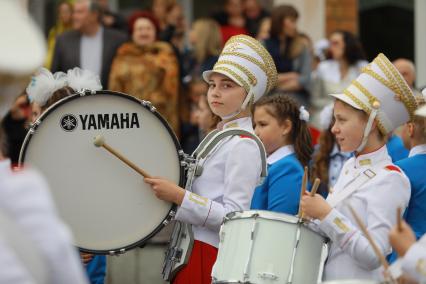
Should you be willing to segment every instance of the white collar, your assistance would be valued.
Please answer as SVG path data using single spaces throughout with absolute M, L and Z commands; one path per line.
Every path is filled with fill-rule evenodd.
M 281 147 L 275 151 L 267 157 L 267 164 L 271 165 L 281 159 L 293 153 L 294 153 L 294 149 L 293 145 L 287 145 Z
M 236 127 L 245 129 L 250 131 L 253 132 L 252 120 L 251 117 L 243 117 L 225 123 L 222 128 L 223 129 L 232 128 L 236 128 Z
M 390 157 L 389 157 L 386 145 L 383 145 L 382 147 L 377 150 L 373 152 L 361 155 L 354 157 L 355 161 L 355 168 L 357 168 L 365 166 L 371 166 L 387 160 L 391 161 Z
M 426 144 L 423 144 L 415 146 L 412 148 L 411 149 L 409 153 L 409 157 L 410 157 L 420 154 L 426 154 Z

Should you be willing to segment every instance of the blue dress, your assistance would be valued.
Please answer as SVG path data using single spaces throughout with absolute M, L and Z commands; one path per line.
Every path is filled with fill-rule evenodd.
M 85 266 L 87 274 L 88 277 L 91 284 L 103 284 L 104 282 L 105 277 L 106 273 L 106 256 L 102 255 L 94 255 L 91 261 Z
M 404 213 L 404 218 L 406 221 L 412 228 L 415 233 L 417 239 L 419 239 L 422 235 L 426 233 L 426 176 L 425 172 L 426 162 L 426 154 L 419 154 L 396 162 L 395 164 L 401 168 L 410 180 L 411 188 L 411 195 L 408 207 Z M 390 255 L 389 260 L 392 261 L 396 260 L 397 256 L 395 252 Z
M 389 156 L 391 157 L 393 163 L 400 160 L 407 158 L 409 154 L 409 152 L 404 146 L 401 138 L 396 135 L 392 135 L 391 137 L 386 144 Z
M 262 184 L 255 189 L 251 205 L 251 209 L 266 210 L 284 213 L 294 215 L 298 213 L 300 197 L 300 192 L 303 175 L 303 167 L 294 153 L 291 153 L 271 165 L 268 165 L 268 175 Z

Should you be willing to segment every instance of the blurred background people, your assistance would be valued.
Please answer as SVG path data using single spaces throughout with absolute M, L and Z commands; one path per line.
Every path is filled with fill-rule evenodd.
M 243 0 L 243 5 L 244 15 L 246 19 L 246 23 L 245 26 L 247 31 L 250 36 L 255 37 L 258 33 L 261 23 L 264 19 L 270 15 L 262 6 L 260 0 Z
M 222 10 L 212 15 L 212 18 L 218 22 L 221 30 L 223 44 L 231 37 L 235 35 L 242 34 L 248 34 L 246 27 L 246 19 L 243 13 L 244 11 L 243 0 L 225 0 L 223 6 Z
M 56 24 L 49 30 L 47 42 L 48 46 L 47 54 L 45 63 L 45 67 L 49 69 L 51 68 L 56 40 L 57 37 L 66 31 L 70 30 L 72 27 L 72 18 L 73 8 L 72 4 L 68 1 L 62 1 L 58 4 L 57 11 L 57 15 Z
M 101 6 L 94 0 L 78 0 L 74 2 L 73 21 L 73 30 L 64 33 L 57 37 L 51 71 L 54 73 L 58 71 L 66 71 L 75 67 L 79 67 L 86 70 L 90 70 L 101 78 L 101 82 L 103 86 L 108 86 L 108 78 L 112 61 L 118 47 L 127 40 L 126 35 L 116 30 L 110 29 L 102 26 L 101 21 Z
M 22 92 L 15 100 L 10 110 L 3 119 L 0 124 L 0 128 L 3 127 L 5 134 L 5 138 L 6 148 L 4 152 L 10 159 L 12 163 L 12 166 L 17 166 L 19 158 L 20 150 L 23 143 L 28 130 L 31 114 L 31 108 L 29 100 L 26 92 Z
M 221 51 L 223 45 L 220 32 L 220 27 L 214 20 L 206 18 L 201 18 L 193 22 L 189 35 L 189 41 L 192 47 L 192 51 L 186 67 L 187 72 L 190 77 L 184 81 L 189 81 L 196 78 L 201 79 L 202 73 L 207 70 L 211 70 L 216 62 Z
M 324 107 L 332 102 L 333 98 L 328 94 L 334 94 L 341 93 L 361 72 L 361 68 L 367 65 L 368 63 L 365 59 L 365 55 L 360 42 L 357 37 L 351 33 L 346 31 L 334 31 L 329 38 L 329 51 L 330 59 L 320 62 L 317 68 L 315 79 L 313 83 L 312 100 L 311 99 L 314 115 L 313 120 L 318 126 L 319 118 L 319 114 Z
M 96 0 L 99 5 L 100 5 L 101 11 L 101 22 L 104 27 L 106 27 L 119 30 L 123 32 L 127 32 L 127 23 L 124 17 L 123 17 L 119 14 L 115 12 L 114 12 L 110 9 L 108 0 Z
M 269 17 L 265 17 L 260 21 L 256 36 L 255 35 L 256 39 L 262 42 L 266 40 L 270 37 L 271 22 L 271 18 Z
M 393 64 L 401 74 L 404 78 L 409 86 L 417 97 L 423 95 L 415 88 L 416 72 L 415 66 L 413 62 L 411 60 L 404 58 L 398 58 L 392 62 Z
M 134 12 L 129 21 L 129 26 L 131 37 L 131 41 L 127 42 L 120 46 L 114 59 L 111 68 L 108 89 L 115 91 L 123 92 L 142 100 L 148 100 L 156 107 L 158 111 L 168 122 L 176 134 L 179 135 L 179 115 L 178 111 L 179 87 L 179 69 L 178 62 L 173 49 L 170 44 L 158 40 L 159 24 L 151 13 L 144 11 Z
M 271 14 L 271 23 L 270 38 L 265 40 L 265 45 L 274 60 L 278 73 L 277 89 L 293 97 L 301 105 L 309 106 L 310 101 L 309 97 L 311 69 L 312 58 L 305 40 L 299 34 L 297 30 L 297 21 L 299 14 L 297 10 L 291 5 L 281 5 L 274 8 Z

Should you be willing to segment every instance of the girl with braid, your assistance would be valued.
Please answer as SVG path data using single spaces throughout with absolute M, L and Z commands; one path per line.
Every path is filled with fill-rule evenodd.
M 254 126 L 255 132 L 264 144 L 267 155 L 268 171 L 268 175 L 263 184 L 256 188 L 251 205 L 251 209 L 267 210 L 296 215 L 298 211 L 300 196 L 300 191 L 304 168 L 308 164 L 313 151 L 310 133 L 308 129 L 307 122 L 309 119 L 309 113 L 305 110 L 303 106 L 299 108 L 296 101 L 285 95 L 278 94 L 270 96 L 263 97 L 255 104 L 253 113 L 254 119 Z

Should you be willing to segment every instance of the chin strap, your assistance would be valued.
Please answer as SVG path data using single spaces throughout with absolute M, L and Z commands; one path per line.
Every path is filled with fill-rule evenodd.
M 240 113 L 246 109 L 247 105 L 249 105 L 249 102 L 254 100 L 254 95 L 252 91 L 252 89 L 251 88 L 248 94 L 243 102 L 241 106 L 237 111 L 226 116 L 222 116 L 221 119 L 224 120 L 230 120 L 234 118 L 240 114 Z
M 364 130 L 362 141 L 361 143 L 356 150 L 358 153 L 362 151 L 365 147 L 368 140 L 368 137 L 371 131 L 372 126 L 375 119 L 377 115 L 378 110 L 379 109 L 373 108 L 369 116 L 369 117 L 368 121 Z

